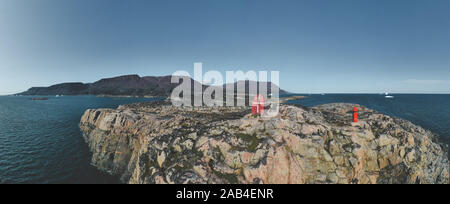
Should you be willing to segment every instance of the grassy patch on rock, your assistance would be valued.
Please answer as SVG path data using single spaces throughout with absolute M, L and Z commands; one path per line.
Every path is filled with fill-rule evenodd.
M 250 134 L 238 133 L 234 135 L 247 143 L 247 150 L 251 152 L 255 152 L 260 142 L 261 141 L 257 138 L 256 133 Z

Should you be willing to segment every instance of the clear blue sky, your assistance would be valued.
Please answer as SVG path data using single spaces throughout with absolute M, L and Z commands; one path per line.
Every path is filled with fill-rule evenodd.
M 283 0 L 160 0 L 129 0 L 0 0 L 0 94 L 8 94 L 23 91 L 32 86 L 46 86 L 63 82 L 92 82 L 102 78 L 127 74 L 152 75 L 168 75 L 177 70 L 193 71 L 193 62 L 204 62 L 204 70 L 280 70 L 280 86 L 290 91 L 304 93 L 357 92 L 450 93 L 450 0 L 312 0 L 308 1 L 298 0 L 287 1 Z

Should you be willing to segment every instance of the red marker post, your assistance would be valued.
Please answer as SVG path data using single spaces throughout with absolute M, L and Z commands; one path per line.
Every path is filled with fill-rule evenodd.
M 354 107 L 353 112 L 353 122 L 356 123 L 358 122 L 358 113 L 359 109 L 358 111 L 357 107 Z

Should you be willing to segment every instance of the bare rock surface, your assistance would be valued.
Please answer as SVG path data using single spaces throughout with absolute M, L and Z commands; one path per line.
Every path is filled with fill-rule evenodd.
M 117 109 L 107 109 L 87 110 L 81 120 L 80 127 L 93 154 L 92 163 L 101 170 L 120 176 L 124 183 L 250 183 L 273 184 L 320 183 L 449 183 L 449 165 L 447 149 L 437 141 L 437 136 L 407 121 L 381 114 L 361 106 L 352 104 L 328 104 L 310 108 L 282 105 L 278 117 L 266 119 L 251 115 L 249 107 L 174 107 L 166 102 L 152 102 L 121 106 Z M 360 109 L 360 123 L 352 123 L 352 110 L 355 105 Z

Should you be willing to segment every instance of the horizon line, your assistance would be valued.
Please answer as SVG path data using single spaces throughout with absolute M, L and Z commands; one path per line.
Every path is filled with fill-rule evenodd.
M 346 95 L 344 94 L 351 95 L 382 95 L 385 93 L 377 93 L 379 92 L 373 93 L 350 93 L 352 92 L 346 93 L 302 93 L 292 93 L 291 92 L 282 95 Z M 450 93 L 391 93 L 388 95 L 450 95 Z M 32 95 L 28 95 L 8 94 L 0 94 L 0 96 L 30 96 Z M 67 96 L 96 96 L 94 95 L 87 94 L 84 94 L 80 95 L 64 95 Z M 53 96 L 51 95 L 41 95 L 44 96 Z

